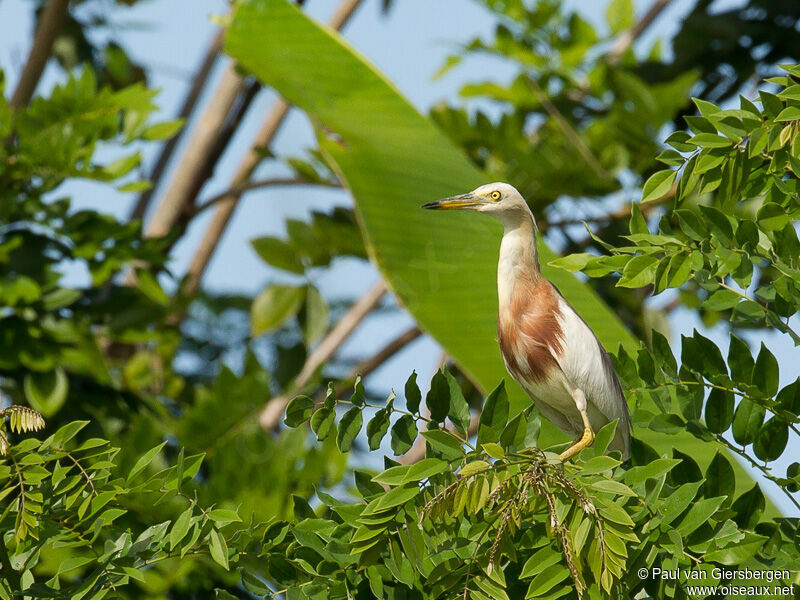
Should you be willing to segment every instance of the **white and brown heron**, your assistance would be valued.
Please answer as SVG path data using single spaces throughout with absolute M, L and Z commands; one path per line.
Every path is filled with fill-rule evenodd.
M 628 407 L 609 356 L 592 330 L 554 286 L 541 273 L 538 260 L 535 219 L 523 197 L 514 187 L 505 183 L 493 183 L 479 187 L 471 192 L 425 204 L 422 208 L 439 210 L 460 209 L 487 213 L 498 219 L 505 229 L 500 248 L 497 277 L 499 307 L 497 324 L 499 344 L 507 370 L 524 389 L 542 414 L 564 432 L 578 436 L 574 443 L 559 456 L 563 462 L 594 442 L 596 430 L 619 418 L 615 436 L 608 449 L 621 451 L 624 460 L 630 453 L 630 420 Z

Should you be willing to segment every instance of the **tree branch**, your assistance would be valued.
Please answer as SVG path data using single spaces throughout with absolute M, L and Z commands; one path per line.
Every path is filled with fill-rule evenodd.
M 279 186 L 289 186 L 300 185 L 319 186 L 335 188 L 342 188 L 338 182 L 326 181 L 312 181 L 296 178 L 268 178 L 268 179 L 249 181 L 245 182 L 238 187 L 229 189 L 202 202 L 192 209 L 191 216 L 192 218 L 229 197 L 233 195 L 240 196 L 247 191 L 268 187 Z
M 310 353 L 292 386 L 291 391 L 299 390 L 308 384 L 321 366 L 327 362 L 369 313 L 376 307 L 387 290 L 386 284 L 381 280 L 356 301 L 350 309 L 342 317 L 315 349 Z M 290 399 L 290 394 L 275 397 L 268 401 L 259 414 L 259 422 L 264 430 L 270 430 L 276 427 Z
M 537 82 L 529 76 L 528 81 L 534 94 L 550 117 L 554 120 L 561 129 L 567 138 L 578 151 L 587 163 L 601 179 L 610 179 L 611 175 L 606 171 L 580 136 L 562 114 L 541 89 Z
M 197 70 L 178 114 L 176 118 L 187 120 L 193 112 L 201 93 L 207 82 L 211 71 L 221 50 L 223 39 L 223 30 L 218 30 Z M 130 213 L 130 220 L 143 218 L 169 162 L 185 130 L 185 127 L 164 144 L 149 175 L 152 186 L 140 194 Z
M 33 43 L 19 80 L 9 103 L 12 110 L 21 109 L 29 103 L 34 93 L 51 53 L 54 41 L 62 27 L 68 13 L 68 0 L 50 0 L 44 8 L 35 31 Z
M 238 204 L 241 194 L 233 193 L 217 201 L 216 211 L 211 220 L 192 260 L 183 287 L 183 293 L 191 297 L 199 288 L 200 283 L 212 256 Z M 249 151 L 237 169 L 228 188 L 234 190 L 240 187 L 249 180 L 262 158 L 262 149 L 269 147 L 288 113 L 290 106 L 284 99 L 278 99 L 267 115 Z M 331 27 L 338 30 L 344 26 L 361 2 L 361 0 L 343 0 L 329 21 Z

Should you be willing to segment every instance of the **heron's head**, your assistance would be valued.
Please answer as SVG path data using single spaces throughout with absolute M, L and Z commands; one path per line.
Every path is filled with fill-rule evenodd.
M 447 210 L 458 209 L 489 213 L 503 221 L 513 216 L 526 214 L 529 210 L 525 201 L 519 192 L 512 186 L 506 183 L 498 182 L 481 186 L 470 192 L 464 194 L 446 198 L 425 204 L 422 208 L 436 210 Z

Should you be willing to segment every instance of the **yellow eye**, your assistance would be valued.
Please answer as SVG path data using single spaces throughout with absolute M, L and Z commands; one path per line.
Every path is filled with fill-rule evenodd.
M 490 197 L 492 200 L 497 201 L 501 198 L 501 193 L 498 191 L 493 191 L 492 193 L 491 191 Z

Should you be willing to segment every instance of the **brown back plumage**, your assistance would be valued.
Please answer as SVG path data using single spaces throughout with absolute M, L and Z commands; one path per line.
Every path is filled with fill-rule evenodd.
M 550 283 L 542 277 L 521 277 L 515 283 L 508 306 L 501 306 L 498 315 L 498 338 L 502 354 L 509 368 L 517 378 L 523 377 L 533 382 L 543 381 L 551 369 L 557 365 L 554 353 L 560 353 L 562 349 L 562 329 L 558 319 L 559 312 L 558 293 Z

